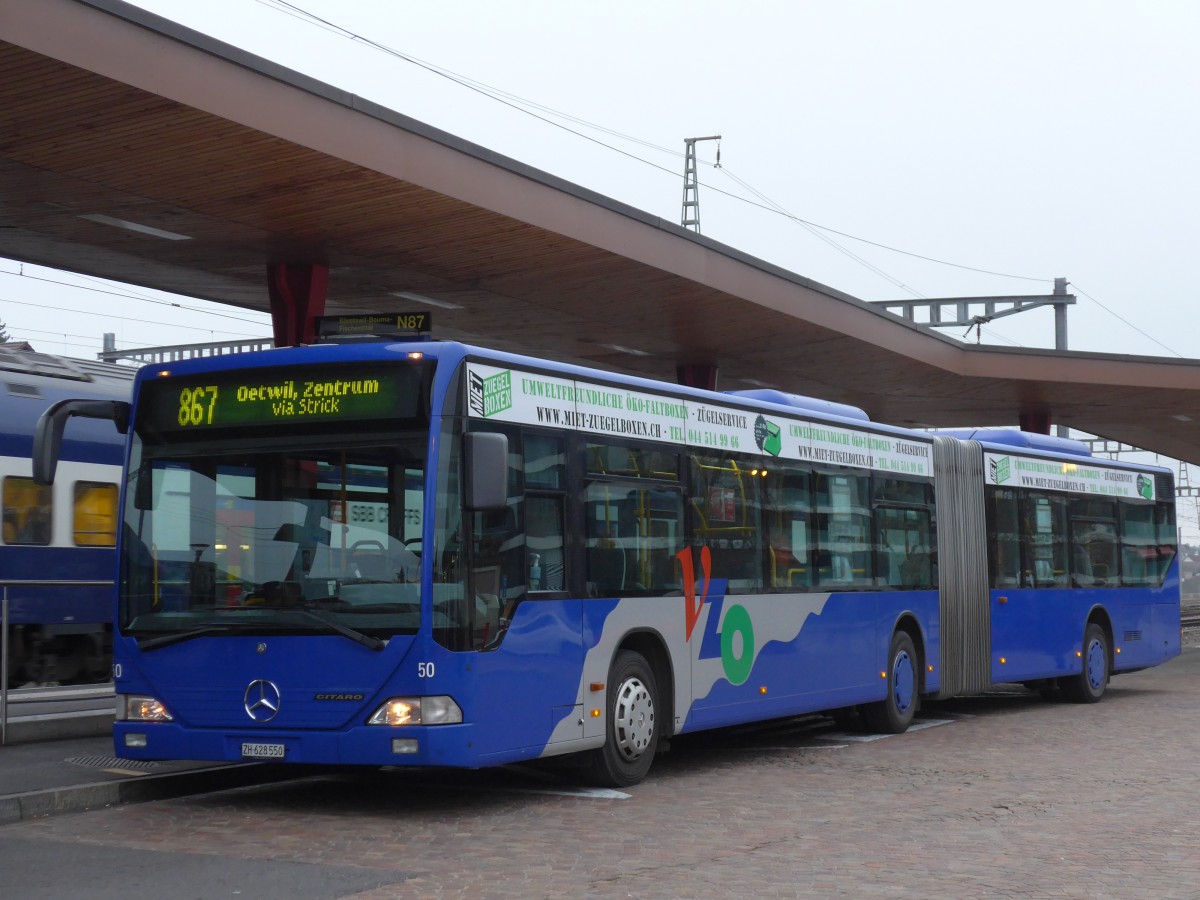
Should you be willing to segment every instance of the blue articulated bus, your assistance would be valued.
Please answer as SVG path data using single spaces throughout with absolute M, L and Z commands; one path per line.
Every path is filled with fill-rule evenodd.
M 1114 673 L 1160 664 L 1180 652 L 1179 589 L 1171 472 L 1095 459 L 1077 442 L 1015 432 L 929 433 L 875 424 L 859 409 L 771 391 L 716 393 L 444 342 L 319 345 L 145 367 L 130 408 L 60 405 L 45 416 L 36 455 L 37 478 L 51 479 L 56 445 L 70 416 L 112 416 L 128 433 L 114 639 L 117 755 L 138 759 L 277 760 L 300 763 L 478 767 L 573 753 L 599 783 L 629 786 L 644 777 L 660 744 L 679 733 L 825 710 L 879 731 L 904 732 L 923 698 L 945 698 L 1015 681 L 1078 701 L 1098 701 Z

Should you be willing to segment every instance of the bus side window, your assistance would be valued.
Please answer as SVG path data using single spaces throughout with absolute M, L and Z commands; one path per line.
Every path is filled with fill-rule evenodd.
M 714 573 L 727 579 L 727 591 L 732 594 L 753 592 L 761 588 L 761 554 L 759 550 L 760 518 L 760 470 L 731 456 L 721 457 L 697 455 L 691 458 L 690 481 L 689 529 L 695 544 L 709 548 Z
M 871 529 L 869 475 L 851 471 L 831 470 L 817 474 L 817 548 L 818 583 L 860 588 L 873 584 L 874 576 L 871 565 L 872 549 L 870 541 Z
M 924 509 L 906 509 L 877 506 L 876 511 L 876 531 L 879 541 L 877 557 L 878 581 L 881 586 L 905 588 L 927 588 L 932 586 L 931 529 L 930 512 Z
M 809 588 L 812 582 L 812 568 L 810 562 L 810 522 L 812 510 L 811 470 L 793 464 L 776 463 L 769 471 L 763 485 L 762 511 L 765 523 L 765 538 L 769 586 L 773 591 L 789 592 L 799 588 Z
M 587 486 L 585 497 L 586 530 L 585 539 L 585 560 L 589 594 L 596 597 L 662 595 L 680 590 L 675 555 L 680 546 L 683 533 L 682 496 L 674 486 L 628 483 L 593 482 Z
M 50 486 L 36 484 L 31 478 L 10 476 L 3 480 L 3 526 L 5 543 L 21 545 L 49 545 L 51 538 L 52 508 L 52 490 Z
M 528 495 L 526 499 L 526 534 L 528 554 L 527 562 L 529 591 L 561 591 L 565 589 L 565 569 L 563 511 L 563 499 L 559 496 Z
M 1017 587 L 1020 583 L 1021 564 L 1020 523 L 1016 491 L 1007 488 L 989 487 L 987 493 L 987 507 L 990 585 L 995 588 Z
M 73 529 L 74 543 L 78 546 L 114 547 L 116 542 L 117 498 L 118 493 L 116 484 L 80 481 L 74 484 Z
M 566 589 L 565 552 L 566 451 L 563 435 L 527 431 L 523 434 L 524 484 L 526 495 L 526 557 L 525 568 L 529 592 L 542 591 L 562 591 Z
M 1072 497 L 1069 502 L 1071 521 L 1072 559 L 1072 584 L 1083 587 L 1100 586 L 1115 586 L 1118 582 L 1118 549 L 1115 501 L 1106 499 Z
M 1023 497 L 1022 504 L 1024 552 L 1023 558 L 1026 565 L 1026 587 L 1063 587 L 1069 583 L 1069 569 L 1067 553 L 1067 506 L 1065 496 L 1029 492 Z

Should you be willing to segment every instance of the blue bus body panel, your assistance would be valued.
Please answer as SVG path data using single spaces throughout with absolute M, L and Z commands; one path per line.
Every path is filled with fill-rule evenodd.
M 652 622 L 650 633 L 666 642 L 684 637 L 687 597 L 656 597 L 598 600 L 541 600 L 522 603 L 498 649 L 454 654 L 425 637 L 393 638 L 384 651 L 370 651 L 339 636 L 203 637 L 141 654 L 129 638 L 122 638 L 120 692 L 167 697 L 174 723 L 116 723 L 114 734 L 118 755 L 134 758 L 242 759 L 242 743 L 284 743 L 288 761 L 369 764 L 427 764 L 475 767 L 537 757 L 600 743 L 604 722 L 590 712 L 603 706 L 589 685 L 606 680 L 613 645 Z M 716 595 L 706 598 L 690 640 L 678 642 L 692 656 L 675 664 L 676 720 L 685 732 L 878 700 L 884 696 L 882 636 L 890 634 L 899 615 L 909 613 L 933 622 L 937 595 L 891 592 L 830 595 Z M 364 724 L 387 697 L 442 694 L 451 694 L 463 709 L 464 725 L 387 728 Z M 253 723 L 245 709 L 247 686 L 257 678 L 272 681 L 281 689 L 280 713 L 271 723 Z M 391 738 L 416 738 L 419 752 L 399 757 L 391 752 Z M 145 749 L 125 747 L 125 733 L 147 734 Z M 436 678 L 419 680 L 417 662 L 434 663 Z M 320 695 L 363 695 L 361 700 L 317 700 Z M 864 603 L 873 609 L 873 626 L 860 624 Z M 703 689 L 693 700 L 685 677 L 693 675 L 692 690 Z M 924 641 L 936 641 L 936 633 L 925 628 Z
M 383 651 L 373 651 L 339 636 L 202 637 L 142 654 L 130 638 L 122 638 L 120 691 L 166 697 L 175 723 L 115 723 L 116 752 L 134 758 L 172 758 L 181 754 L 202 759 L 240 760 L 242 742 L 283 742 L 289 761 L 474 766 L 540 756 L 565 718 L 578 716 L 583 653 L 581 634 L 598 634 L 616 601 L 588 601 L 570 600 L 549 600 L 521 604 L 501 645 L 492 651 L 454 653 L 425 637 L 393 637 Z M 450 694 L 462 708 L 466 725 L 392 727 L 366 726 L 368 717 L 389 697 Z M 279 714 L 269 723 L 254 723 L 244 708 L 247 687 L 258 678 L 273 682 L 280 690 Z M 392 753 L 391 738 L 418 738 L 420 753 L 399 758 Z M 123 735 L 130 731 L 149 735 L 145 750 L 126 748 Z M 434 677 L 420 679 L 418 663 L 433 664 Z M 321 757 L 331 747 L 337 747 L 337 757 Z M 323 700 L 322 694 L 356 699 Z
M 830 594 L 731 596 L 716 599 L 704 623 L 708 640 L 693 649 L 697 671 L 720 652 L 721 670 L 704 695 L 697 695 L 683 732 L 835 708 L 882 700 L 887 686 L 880 673 L 885 670 L 888 641 L 902 615 L 909 614 L 918 622 L 920 644 L 926 657 L 937 659 L 937 594 L 932 591 L 918 592 L 859 592 Z M 746 679 L 738 683 L 738 641 L 744 642 L 747 622 L 752 630 L 793 616 L 804 603 L 826 597 L 819 608 L 802 621 L 790 637 L 791 628 L 775 629 L 776 637 L 753 635 L 758 650 Z M 926 690 L 937 688 L 936 670 L 927 675 Z M 720 616 L 716 640 L 712 636 L 715 616 Z M 742 632 L 729 639 L 725 632 L 732 627 Z M 694 689 L 705 687 L 694 677 Z M 733 666 L 727 665 L 727 657 L 732 654 Z
M 1112 671 L 1117 672 L 1160 664 L 1181 653 L 1178 559 L 1174 560 L 1161 587 L 1042 589 L 1005 588 L 991 590 L 992 683 L 1029 681 L 1075 674 L 1081 672 L 1084 629 L 1092 613 L 1108 620 L 1112 634 Z

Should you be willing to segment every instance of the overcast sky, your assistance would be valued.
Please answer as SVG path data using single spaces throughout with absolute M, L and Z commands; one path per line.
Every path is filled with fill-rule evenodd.
M 136 5 L 542 169 L 670 220 L 680 217 L 684 137 L 721 134 L 721 169 L 714 168 L 716 142 L 701 143 L 701 219 L 705 235 L 865 300 L 1050 293 L 1054 276 L 1067 276 L 1080 302 L 1068 314 L 1071 349 L 1184 357 L 1200 356 L 1194 344 L 1193 219 L 1200 202 L 1197 170 L 1200 4 L 1183 0 L 1132 3 L 1097 0 L 974 2 L 729 2 L 617 0 L 601 5 L 552 0 L 461 0 L 442 4 L 376 0 L 205 0 L 140 0 Z M 89 356 L 111 330 L 122 347 L 228 339 L 270 333 L 266 317 L 224 308 L 219 316 L 133 299 L 70 288 L 34 279 L 79 280 L 5 261 L 0 264 L 0 315 L 11 333 L 49 351 Z M 1046 309 L 997 321 L 983 329 L 985 343 L 1053 347 L 1053 314 Z M 64 317 L 47 309 L 53 305 L 81 311 Z

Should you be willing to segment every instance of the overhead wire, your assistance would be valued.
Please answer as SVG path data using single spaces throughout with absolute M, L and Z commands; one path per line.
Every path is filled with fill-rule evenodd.
M 1170 353 L 1178 357 L 1183 358 L 1181 354 L 1150 335 L 1133 323 L 1123 317 L 1081 288 L 1078 284 L 1071 282 L 1071 286 L 1078 293 L 1085 297 L 1132 329 Z
M 779 204 L 756 189 L 725 167 L 721 167 L 722 172 L 739 185 L 759 198 L 773 209 L 838 251 L 862 265 L 899 288 L 918 298 L 925 299 L 925 296 L 843 246 L 809 223 L 792 214 Z
M 489 98 L 519 112 L 676 178 L 679 173 L 546 117 L 551 116 L 650 149 L 680 158 L 684 153 L 532 100 L 442 67 L 371 39 L 319 16 L 287 0 L 255 0 L 261 4 L 277 10 L 356 43 L 362 44 L 416 66 Z M 707 190 L 786 218 L 805 228 L 814 236 L 882 278 L 914 296 L 924 298 L 922 294 L 829 237 L 833 235 L 883 250 L 934 264 L 995 277 L 1036 282 L 1052 282 L 1053 278 L 1018 274 L 959 263 L 885 244 L 802 218 L 790 212 L 723 165 L 719 169 L 744 190 L 750 192 L 757 201 L 708 183 L 699 183 Z M 1081 294 L 1149 340 L 1176 356 L 1180 354 L 1147 333 L 1084 291 L 1078 290 Z M 988 328 L 989 336 L 1018 346 L 1023 346 Z M 719 168 L 703 160 L 697 160 L 703 165 Z
M 201 326 L 185 325 L 151 320 L 139 319 L 139 324 L 158 325 L 192 331 L 198 331 L 212 334 L 216 333 L 249 338 L 259 337 L 259 335 L 251 335 L 235 332 L 222 331 Z M 111 320 L 115 318 L 111 311 L 99 311 L 72 309 L 59 310 L 77 315 L 100 316 Z M 8 298 L 0 298 L 0 304 L 47 309 L 46 304 L 28 301 L 15 300 Z M 95 290 L 90 288 L 82 288 L 86 290 Z M 116 318 L 129 318 L 117 316 Z
M 433 64 L 359 34 L 308 11 L 287 0 L 255 0 L 261 4 L 274 8 L 356 43 L 360 43 L 421 68 L 485 96 L 526 115 L 677 178 L 679 173 L 533 112 L 534 108 L 556 117 L 662 152 L 677 156 L 681 153 L 499 89 Z M 732 178 L 765 202 L 758 202 L 709 184 L 702 185 L 707 189 L 755 207 L 784 216 L 804 226 L 864 243 L 885 250 L 930 262 L 999 277 L 1046 282 L 1054 278 L 1011 274 L 954 263 L 869 240 L 791 214 L 740 179 L 727 172 Z M 898 282 L 843 248 L 837 248 L 861 262 L 877 274 L 900 286 Z
M 551 116 L 660 152 L 679 157 L 685 154 L 500 89 L 421 59 L 354 32 L 285 0 L 255 0 L 261 4 L 355 43 L 359 43 L 430 72 L 549 125 L 676 178 L 679 173 L 546 117 Z M 741 188 L 751 193 L 757 200 L 727 191 L 712 184 L 703 184 L 705 189 L 791 220 L 819 239 L 898 288 L 920 298 L 925 296 L 828 236 L 835 235 L 883 250 L 936 264 L 992 276 L 1020 280 L 1045 282 L 1053 279 L 1004 272 L 956 263 L 871 240 L 796 216 L 723 165 L 720 170 Z M 228 314 L 186 306 L 176 302 L 155 299 L 127 291 L 103 290 L 23 273 L 18 276 L 200 313 L 255 324 L 263 323 Z M 1176 356 L 1180 355 L 1076 286 L 1078 292 L 1148 339 Z M 989 328 L 989 336 L 1021 346 Z M 213 331 L 195 326 L 171 326 L 201 331 Z M 81 275 L 82 279 L 105 281 Z M 223 333 L 251 337 L 232 332 Z
M 230 314 L 188 306 L 178 302 L 159 299 L 136 293 L 130 290 L 100 289 L 61 280 L 31 274 L 24 271 L 24 264 L 22 263 L 20 272 L 13 272 L 0 269 L 0 274 L 46 283 L 86 290 L 93 293 L 127 298 L 158 305 L 181 309 L 252 324 L 265 324 L 254 320 Z M 107 285 L 112 285 L 106 280 L 80 274 L 76 277 L 85 280 L 94 281 Z

